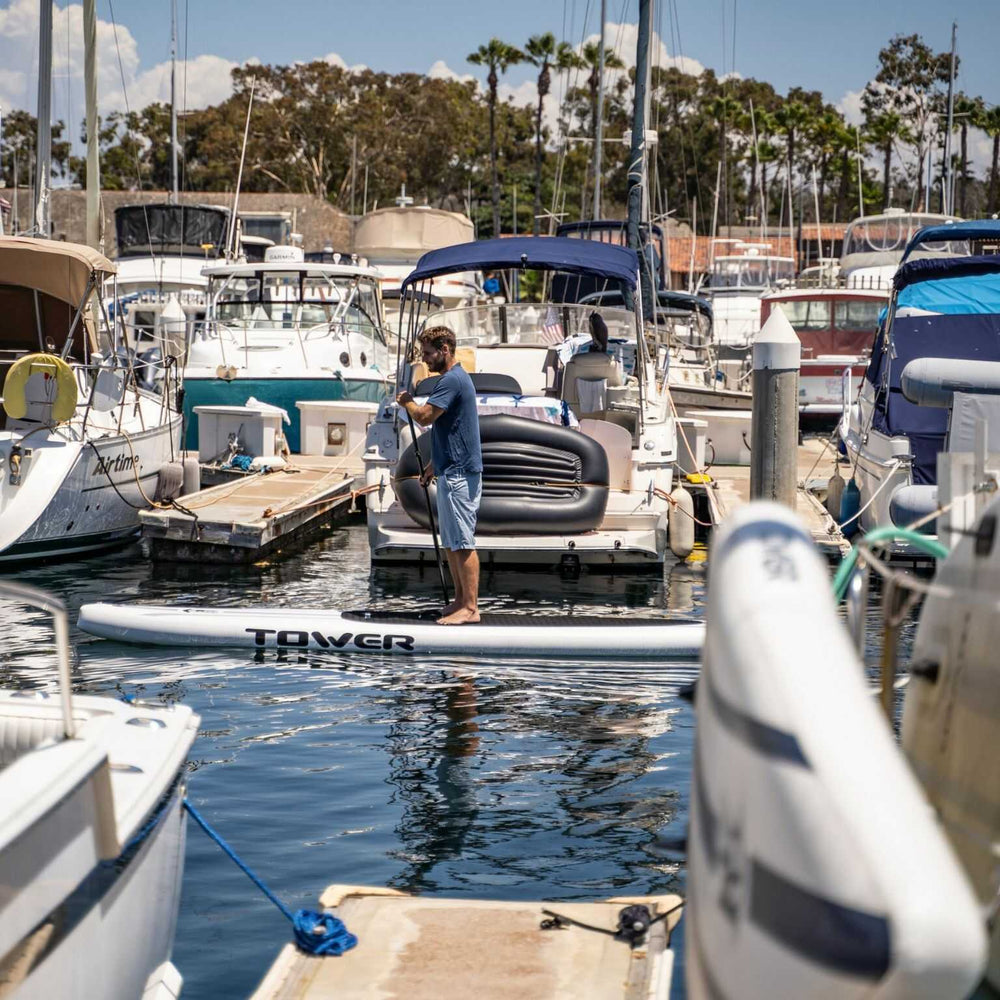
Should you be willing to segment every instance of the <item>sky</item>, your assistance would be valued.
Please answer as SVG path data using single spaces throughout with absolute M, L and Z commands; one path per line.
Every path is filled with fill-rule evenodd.
M 176 0 L 179 12 L 179 58 L 186 56 L 186 105 L 192 109 L 222 100 L 230 92 L 229 69 L 247 61 L 285 64 L 316 59 L 392 72 L 407 71 L 486 78 L 481 69 L 467 64 L 466 56 L 494 35 L 517 45 L 546 30 L 576 45 L 597 35 L 601 0 L 425 0 L 421 5 L 408 0 Z M 820 91 L 852 121 L 858 121 L 860 92 L 876 72 L 878 49 L 895 33 L 918 33 L 939 52 L 949 48 L 952 21 L 958 21 L 959 87 L 993 104 L 1000 103 L 997 43 L 1000 38 L 1000 0 L 662 0 L 653 5 L 661 65 L 674 58 L 693 72 L 705 67 L 769 81 L 780 93 L 795 85 Z M 134 109 L 169 96 L 170 0 L 98 0 L 98 97 L 103 111 L 128 104 Z M 39 0 L 0 0 L 0 109 L 35 108 L 37 84 L 37 31 Z M 78 121 L 83 117 L 82 4 L 55 3 L 53 117 Z M 633 64 L 638 0 L 607 0 L 605 41 Z M 514 67 L 504 78 L 502 94 L 525 104 L 535 98 L 532 67 Z M 972 142 L 975 163 L 987 164 L 990 142 L 981 135 Z

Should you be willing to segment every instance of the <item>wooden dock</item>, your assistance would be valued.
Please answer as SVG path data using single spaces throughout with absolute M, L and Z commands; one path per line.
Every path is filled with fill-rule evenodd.
M 808 489 L 809 482 L 817 479 L 825 481 L 832 474 L 837 458 L 836 451 L 821 438 L 811 438 L 799 445 L 797 459 L 799 485 L 796 500 L 796 511 L 802 519 L 821 553 L 829 558 L 837 560 L 850 549 L 850 543 L 846 540 L 814 491 Z M 750 466 L 714 466 L 708 471 L 713 480 L 705 489 L 710 522 L 717 526 L 738 507 L 750 501 Z
M 294 456 L 291 464 L 279 471 L 247 475 L 178 499 L 173 506 L 140 512 L 143 539 L 149 542 L 154 560 L 186 562 L 251 563 L 300 541 L 307 534 L 330 523 L 331 519 L 347 513 L 354 505 L 354 477 L 345 472 L 338 458 Z
M 623 898 L 589 903 L 510 902 L 414 896 L 388 889 L 331 885 L 321 897 L 321 907 L 334 912 L 359 942 L 339 957 L 312 957 L 290 944 L 283 949 L 250 1000 L 372 1000 L 377 997 L 405 997 L 409 1000 L 504 1000 L 513 996 L 543 1000 L 660 1000 L 668 995 L 674 963 L 669 938 L 680 917 L 681 899 L 676 896 Z M 646 933 L 633 943 L 615 934 L 623 906 L 644 904 L 655 919 Z M 545 910 L 568 919 L 556 922 Z

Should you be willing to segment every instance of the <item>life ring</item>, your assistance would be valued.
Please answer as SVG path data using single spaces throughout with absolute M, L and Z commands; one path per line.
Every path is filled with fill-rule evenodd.
M 5 379 L 3 389 L 3 405 L 6 412 L 12 419 L 21 419 L 27 415 L 28 403 L 26 396 L 26 384 L 33 374 L 41 373 L 48 379 L 55 379 L 56 390 L 52 405 L 52 418 L 58 422 L 69 421 L 73 416 L 77 405 L 78 393 L 76 378 L 69 364 L 55 355 L 44 353 L 34 353 L 20 358 L 10 368 Z

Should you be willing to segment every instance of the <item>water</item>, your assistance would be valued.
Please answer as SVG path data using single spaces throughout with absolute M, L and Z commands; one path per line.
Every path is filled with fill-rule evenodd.
M 134 695 L 152 701 L 188 703 L 203 719 L 190 764 L 189 797 L 289 907 L 314 906 L 321 891 L 332 882 L 389 886 L 414 892 L 516 899 L 590 899 L 629 893 L 683 892 L 683 861 L 663 846 L 686 830 L 694 714 L 679 692 L 697 675 L 695 665 L 439 658 L 379 659 L 327 653 L 144 649 L 92 639 L 74 630 L 76 687 L 81 692 Z M 275 564 L 249 569 L 151 565 L 135 548 L 101 558 L 25 571 L 17 579 L 48 589 L 68 602 L 74 622 L 79 605 L 94 600 L 135 600 L 183 605 L 428 606 L 435 600 L 436 574 L 412 569 L 370 569 L 365 528 L 355 525 L 330 532 L 300 553 Z M 183 893 L 174 954 L 189 999 L 243 997 L 251 991 L 290 934 L 286 920 L 193 824 L 189 824 Z M 705 591 L 703 568 L 669 563 L 664 574 L 633 577 L 584 576 L 573 582 L 545 573 L 496 573 L 482 578 L 483 607 L 555 612 L 702 615 Z M 0 686 L 27 688 L 54 684 L 51 630 L 45 614 L 0 604 L 8 638 L 0 655 Z

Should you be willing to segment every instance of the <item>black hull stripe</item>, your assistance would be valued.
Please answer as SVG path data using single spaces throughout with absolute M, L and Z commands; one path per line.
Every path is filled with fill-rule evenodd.
M 736 708 L 721 696 L 712 682 L 711 669 L 701 676 L 698 691 L 705 691 L 711 708 L 721 725 L 737 738 L 761 754 L 809 769 L 809 764 L 796 737 L 792 734 L 762 722 Z
M 890 930 L 887 918 L 845 906 L 815 894 L 789 881 L 755 858 L 751 868 L 750 918 L 759 928 L 786 947 L 811 961 L 835 971 L 875 980 L 884 976 L 891 964 Z

